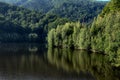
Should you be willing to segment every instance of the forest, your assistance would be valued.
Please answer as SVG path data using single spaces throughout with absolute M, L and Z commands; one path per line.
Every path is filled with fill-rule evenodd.
M 112 0 L 112 1 L 108 3 L 99 15 L 93 20 L 92 24 L 87 26 L 87 25 L 77 22 L 69 22 L 63 25 L 57 25 L 59 26 L 55 29 L 52 29 L 48 34 L 48 45 L 51 47 L 59 47 L 63 48 L 78 49 L 85 49 L 94 52 L 105 54 L 109 56 L 109 59 L 111 63 L 115 66 L 120 66 L 120 32 L 119 28 L 120 26 L 120 1 L 118 0 Z
M 77 21 L 89 24 L 93 21 L 94 17 L 98 15 L 103 8 L 106 3 L 107 2 L 92 1 L 86 0 L 88 1 L 83 1 L 80 4 L 76 3 L 77 1 L 72 1 L 74 0 L 69 1 L 65 0 L 58 2 L 60 1 L 54 0 L 49 1 L 49 6 L 48 3 L 45 2 L 49 0 L 36 1 L 38 0 L 32 1 L 34 0 L 28 1 L 30 0 L 21 0 L 13 1 L 9 0 L 3 1 L 5 0 L 0 0 L 0 36 L 0 42 L 32 42 L 47 43 L 47 35 L 49 31 L 53 28 L 55 28 L 59 25 L 62 25 L 66 23 L 67 22 L 75 22 Z M 35 3 L 35 6 L 36 5 L 38 5 L 39 11 L 38 9 L 34 9 L 34 5 L 25 6 L 22 5 L 23 3 L 26 4 L 26 5 Z M 43 11 L 43 10 L 47 10 L 42 8 L 46 8 L 48 9 L 47 11 Z M 44 4 L 48 5 L 45 7 L 42 5 Z M 80 1 L 78 0 L 80 2 L 82 1 L 80 0 Z M 38 4 L 36 4 L 36 3 L 40 3 Z M 13 30 L 10 29 L 13 28 Z M 8 3 L 3 3 L 6 2 Z M 84 2 L 84 6 L 83 4 Z M 88 7 L 89 5 L 89 9 Z M 43 7 L 40 7 L 41 6 Z M 50 8 L 47 8 L 48 7 Z
M 0 3 L 0 34 L 1 36 L 0 41 L 3 42 L 28 42 L 26 41 L 31 42 L 46 42 L 45 39 L 47 35 L 48 30 L 57 25 L 64 24 L 64 23 L 69 21 L 69 19 L 65 18 L 61 18 L 55 14 L 44 14 L 40 12 L 32 11 L 21 7 L 13 6 L 3 3 Z M 12 31 L 11 29 L 12 27 Z
M 34 1 L 30 0 L 18 0 L 16 1 L 12 0 L 7 0 L 7 3 L 3 3 L 6 1 L 0 0 L 0 42 L 30 42 L 47 43 L 48 47 L 55 48 L 66 48 L 74 50 L 75 49 L 83 49 L 88 51 L 92 51 L 92 52 L 104 54 L 109 56 L 109 60 L 115 67 L 120 66 L 120 29 L 119 31 L 120 23 L 120 0 L 111 0 L 110 2 L 104 1 L 88 0 L 82 1 L 84 0 L 60 0 L 62 1 L 56 0 L 43 0 L 39 1 L 35 0 Z M 36 8 L 36 5 L 40 5 L 38 6 Z

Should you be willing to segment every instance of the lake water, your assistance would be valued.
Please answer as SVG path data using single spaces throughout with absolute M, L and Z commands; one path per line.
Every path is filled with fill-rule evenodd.
M 89 53 L 85 51 L 75 50 L 75 51 L 60 49 L 53 49 L 55 50 L 50 49 L 46 49 L 45 46 L 38 44 L 0 44 L 0 80 L 120 80 L 119 74 L 120 76 L 120 70 L 119 68 L 117 69 L 111 66 L 108 60 L 107 56 L 93 53 Z

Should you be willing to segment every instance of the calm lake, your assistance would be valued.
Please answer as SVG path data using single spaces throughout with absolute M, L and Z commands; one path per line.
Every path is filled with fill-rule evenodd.
M 60 49 L 49 49 L 45 48 L 45 46 L 38 44 L 0 44 L 0 80 L 120 80 L 120 76 L 119 78 L 120 73 L 120 69 L 116 69 L 115 67 L 112 67 L 108 61 L 108 60 L 107 56 L 93 53 L 90 53 L 85 51 L 75 50 L 75 51 Z

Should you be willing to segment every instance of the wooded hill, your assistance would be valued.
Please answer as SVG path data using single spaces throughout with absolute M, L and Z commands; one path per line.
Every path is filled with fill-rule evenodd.
M 14 0 L 16 1 L 8 0 L 3 0 L 11 4 L 8 4 L 0 2 L 0 38 L 0 42 L 28 42 L 26 41 L 35 42 L 46 42 L 46 38 L 48 31 L 52 29 L 57 27 L 57 25 L 65 24 L 67 22 L 75 21 L 88 22 L 88 23 L 92 21 L 95 16 L 99 13 L 105 4 L 106 3 L 100 2 L 92 2 L 87 0 L 86 2 L 81 0 L 76 0 L 77 1 L 69 0 L 71 1 L 65 0 L 60 1 L 56 0 L 51 0 L 51 5 L 54 5 L 54 7 L 53 7 L 47 11 L 47 13 L 39 11 L 37 11 L 34 9 L 30 9 L 30 7 L 27 10 L 25 6 L 20 7 L 16 6 L 12 6 L 14 5 L 18 5 L 20 6 L 26 3 L 30 3 L 33 5 L 28 5 L 31 6 L 32 8 L 34 4 L 37 6 L 36 8 L 39 7 L 39 9 L 41 9 L 43 8 L 39 6 L 36 5 L 39 5 L 35 3 L 39 3 L 39 1 L 35 0 Z M 48 1 L 46 0 L 42 1 L 44 2 L 41 1 L 42 4 L 39 4 L 45 8 L 48 8 L 42 2 L 47 3 L 43 1 Z M 0 0 L 0 1 L 4 1 L 2 0 Z M 33 4 L 34 3 L 31 2 L 36 2 Z M 79 2 L 81 4 L 78 4 Z M 47 10 L 45 9 L 43 9 L 43 10 Z M 78 1 L 78 3 L 76 2 Z M 59 3 L 59 7 L 58 5 Z
M 120 8 L 119 3 L 120 5 L 120 0 L 113 0 L 107 4 L 100 15 L 99 14 L 97 18 L 95 18 L 91 26 L 87 27 L 84 25 L 78 22 L 74 23 L 74 22 L 67 23 L 64 25 L 60 25 L 55 29 L 53 29 L 49 32 L 48 37 L 48 42 L 50 47 L 60 47 L 64 48 L 79 49 L 84 49 L 89 50 L 93 52 L 98 52 L 104 54 L 102 53 L 109 55 L 110 61 L 116 66 L 120 66 Z
M 54 14 L 53 13 L 59 16 L 64 18 L 68 18 L 72 21 L 90 22 L 94 19 L 93 18 L 97 16 L 101 11 L 107 2 L 103 1 L 105 2 L 103 2 L 92 0 L 0 0 L 2 2 L 10 3 L 10 4 L 23 7 L 31 10 L 35 10 L 43 13 L 50 13 Z
M 48 30 L 52 28 L 58 26 L 56 25 L 62 24 L 68 21 L 68 19 L 62 18 L 61 18 L 58 16 L 54 14 L 44 14 L 39 12 L 33 11 L 23 8 L 9 5 L 4 3 L 0 3 L 0 36 L 1 34 L 0 39 L 1 42 L 6 42 L 13 41 L 11 42 L 18 41 L 24 41 L 45 42 L 45 40 Z M 20 31 L 19 29 L 20 27 Z

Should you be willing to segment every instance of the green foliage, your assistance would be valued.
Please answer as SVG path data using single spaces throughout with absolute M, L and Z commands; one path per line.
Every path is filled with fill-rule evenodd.
M 94 1 L 94 2 L 90 0 L 65 0 L 59 1 L 61 0 L 57 1 L 59 0 L 53 0 L 57 3 L 57 7 L 56 7 L 50 12 L 57 14 L 62 17 L 68 18 L 73 21 L 77 21 L 84 22 L 88 23 L 92 21 L 94 17 L 96 17 L 101 11 L 106 3 L 107 2 L 100 2 Z
M 85 49 L 90 50 L 91 49 L 90 44 L 90 33 L 89 28 L 84 27 L 84 28 L 81 29 L 79 35 L 78 34 L 79 40 L 78 39 L 79 43 L 76 43 L 79 45 L 79 49 Z
M 53 47 L 55 42 L 54 41 L 54 33 L 55 29 L 51 29 L 53 30 L 49 31 L 48 36 L 49 36 L 48 39 L 48 43 L 49 47 Z
M 116 12 L 119 12 L 120 10 L 120 0 L 111 0 L 105 7 L 102 12 L 101 15 L 101 16 L 105 16 L 103 15 Z
M 120 11 L 119 13 L 120 9 L 120 0 L 111 0 L 111 2 L 109 2 L 103 10 L 99 17 L 98 18 L 94 20 L 94 21 L 91 27 L 91 48 L 93 49 L 101 51 L 107 54 L 108 56 L 109 54 L 109 58 L 113 65 L 117 67 L 119 67 L 120 65 L 120 54 L 119 56 L 120 50 Z
M 72 48 L 78 48 L 76 49 L 80 48 L 81 50 L 81 48 L 88 49 L 90 44 L 90 37 L 88 36 L 89 34 L 89 32 L 87 32 L 87 28 L 86 27 L 82 27 L 84 26 L 78 22 L 74 23 L 73 22 L 69 23 L 64 24 L 66 25 L 62 25 L 56 26 L 58 27 L 54 30 L 51 30 L 49 34 L 48 35 L 48 44 L 52 44 L 50 45 L 49 46 L 53 45 L 51 46 L 63 47 L 70 48 L 74 49 Z M 50 43 L 49 39 L 50 40 L 55 40 L 52 42 L 56 42 L 54 43 Z M 54 38 L 53 36 L 50 36 L 50 34 L 54 34 Z
M 91 30 L 91 48 L 96 51 L 98 51 L 98 50 L 103 52 L 108 55 L 109 55 L 110 60 L 113 64 L 114 66 L 118 66 L 120 65 L 119 60 L 120 58 L 119 57 L 120 41 L 120 13 L 118 12 L 111 12 L 109 13 L 103 16 L 105 17 L 103 19 L 101 16 L 97 16 L 99 17 L 93 21 L 95 22 L 93 22 L 90 32 Z
M 100 13 L 104 6 L 105 6 L 106 2 L 102 2 L 90 0 L 0 0 L 0 1 L 8 3 L 19 6 L 21 6 L 28 9 L 38 11 L 44 13 L 50 13 L 58 15 L 63 18 L 67 18 L 73 21 L 89 22 L 91 22 L 93 19 L 95 17 Z
M 20 32 L 25 34 L 24 40 L 25 39 L 27 41 L 42 42 L 46 42 L 46 39 L 47 33 L 50 29 L 54 28 L 58 25 L 63 24 L 69 21 L 69 20 L 65 18 L 61 18 L 58 16 L 54 14 L 46 14 L 34 11 L 30 11 L 30 10 L 19 7 L 9 5 L 4 3 L 0 3 L 0 30 L 2 35 L 2 32 L 7 33 L 6 36 L 7 36 L 11 33 L 7 31 L 11 31 L 13 33 L 18 34 Z M 19 40 L 23 41 L 21 37 L 22 36 L 16 36 L 19 38 L 15 40 L 16 41 L 21 41 Z M 0 41 L 5 42 L 3 41 L 7 38 L 2 37 Z M 37 35 L 37 37 L 35 38 L 32 37 L 34 36 L 30 34 L 35 34 L 34 37 Z M 23 31 L 19 30 L 20 27 L 21 29 L 22 27 Z M 11 39 L 7 39 L 8 42 Z M 29 37 L 31 36 L 32 38 Z M 12 41 L 14 42 L 14 40 Z M 32 40 L 33 39 L 35 40 Z
M 114 11 L 120 10 L 120 0 L 111 0 L 110 10 L 111 9 L 112 10 L 116 10 Z
M 60 46 L 65 47 L 64 46 L 68 48 L 82 49 L 92 50 L 94 52 L 99 52 L 103 54 L 103 53 L 109 55 L 109 58 L 112 63 L 117 66 L 120 66 L 120 62 L 119 64 L 120 58 L 120 27 L 120 12 L 118 11 L 112 11 L 112 10 L 117 9 L 118 9 L 119 5 L 116 5 L 118 2 L 119 4 L 119 0 L 115 1 L 114 3 L 114 0 L 109 3 L 110 4 L 114 4 L 114 8 L 109 10 L 111 10 L 111 12 L 108 13 L 103 16 L 105 17 L 103 17 L 100 15 L 95 19 L 94 20 L 91 26 L 92 27 L 84 27 L 86 26 L 79 23 L 67 23 L 64 25 L 58 26 L 55 31 L 54 33 L 57 35 L 59 34 L 61 37 L 61 35 L 63 36 L 59 39 L 56 35 L 55 40 L 56 38 L 58 39 L 54 42 L 62 43 L 60 45 L 58 44 L 54 45 L 56 46 Z M 59 28 L 60 27 L 62 28 Z M 62 42 L 59 42 L 60 41 Z
M 5 2 L 13 5 L 20 6 L 27 8 L 31 10 L 34 10 L 42 12 L 48 12 L 53 6 L 51 2 L 51 0 L 0 0 L 0 2 Z

